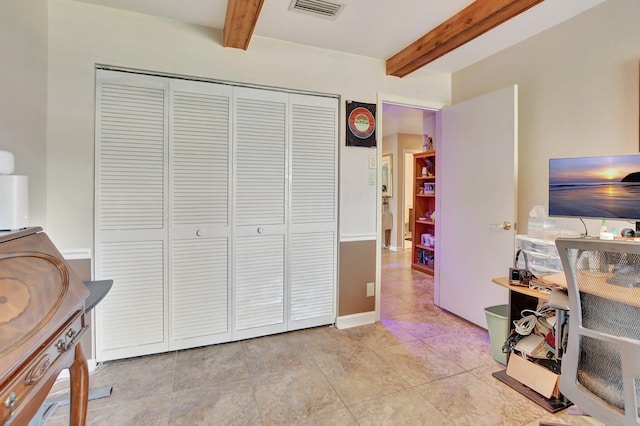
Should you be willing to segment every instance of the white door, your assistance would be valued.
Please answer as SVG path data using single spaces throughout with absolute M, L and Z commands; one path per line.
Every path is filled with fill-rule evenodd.
M 517 141 L 517 86 L 512 86 L 452 106 L 442 111 L 442 134 L 438 150 L 438 174 L 440 210 L 438 214 L 439 227 L 439 257 L 436 281 L 438 286 L 439 306 L 486 329 L 484 308 L 508 302 L 507 290 L 491 282 L 494 277 L 504 276 L 513 261 L 516 211 Z M 513 225 L 509 230 L 500 227 L 505 221 Z
M 285 307 L 286 303 L 285 280 L 287 243 L 286 238 L 286 215 L 288 187 L 287 174 L 287 111 L 288 97 L 286 93 L 246 88 L 236 88 L 234 102 L 235 161 L 234 165 L 234 242 L 233 246 L 234 302 L 234 323 L 233 340 L 286 331 Z
M 289 223 L 289 295 L 288 330 L 334 323 L 335 319 L 337 261 L 337 162 L 338 103 L 336 99 L 302 95 L 290 94 L 291 138 L 291 157 L 290 167 L 291 195 Z
M 170 80 L 169 162 L 170 232 L 169 259 L 169 325 L 170 349 L 181 349 L 226 341 L 230 340 L 231 332 L 229 323 L 230 275 L 230 242 L 231 192 L 230 177 L 231 147 L 231 107 L 232 87 L 227 85 L 181 80 Z
M 102 361 L 166 351 L 168 347 L 167 318 L 167 273 L 164 260 L 167 256 L 166 215 L 168 204 L 164 189 L 167 182 L 167 152 L 166 148 L 168 111 L 168 79 L 100 70 L 97 75 L 96 100 L 95 279 L 114 279 L 113 288 L 102 303 L 96 307 L 96 343 L 97 359 Z

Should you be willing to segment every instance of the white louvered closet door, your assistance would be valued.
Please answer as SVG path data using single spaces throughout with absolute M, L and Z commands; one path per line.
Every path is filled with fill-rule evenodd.
M 167 200 L 165 194 L 167 178 L 166 158 L 168 79 L 99 70 L 97 74 L 96 98 L 95 279 L 114 279 L 113 287 L 108 296 L 96 308 L 96 340 L 97 358 L 101 361 L 165 351 L 168 349 L 166 303 L 167 296 L 166 289 L 167 273 L 164 260 L 167 254 L 166 225 Z
M 287 93 L 245 88 L 236 88 L 234 103 L 234 148 L 235 152 L 234 177 L 234 273 L 234 340 L 279 332 L 286 330 L 285 306 L 286 235 L 287 177 Z
M 336 314 L 337 232 L 337 167 L 338 163 L 337 148 L 338 99 L 292 94 L 290 98 L 291 136 L 291 201 L 289 225 L 290 276 L 289 281 L 289 330 L 334 323 Z
M 179 349 L 228 341 L 232 338 L 229 323 L 230 277 L 229 261 L 230 257 L 230 200 L 231 124 L 230 113 L 232 86 L 211 83 L 177 80 L 172 80 L 170 96 L 170 205 L 171 215 L 169 268 L 170 314 L 170 349 Z

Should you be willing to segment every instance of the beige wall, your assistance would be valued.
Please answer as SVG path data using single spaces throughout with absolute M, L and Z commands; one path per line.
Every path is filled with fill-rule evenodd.
M 221 47 L 221 32 L 168 20 L 66 0 L 50 0 L 49 99 L 48 156 L 48 231 L 63 248 L 90 248 L 93 242 L 94 70 L 95 63 L 254 84 L 336 94 L 341 95 L 341 109 L 347 99 L 375 103 L 378 92 L 448 102 L 450 97 L 450 74 L 420 72 L 403 79 L 386 76 L 384 61 L 318 49 L 257 37 L 253 38 L 248 51 Z M 376 236 L 376 187 L 368 183 L 368 159 L 371 149 L 344 146 L 344 126 L 340 126 L 340 237 L 363 238 Z
M 32 0 L 18 1 L 9 0 L 0 2 L 0 149 L 12 152 L 16 159 L 16 173 L 29 176 L 30 225 L 46 226 L 46 204 L 47 186 L 46 182 L 47 68 L 47 37 L 48 31 L 47 0 Z
M 397 133 L 385 136 L 382 143 L 382 155 L 392 154 L 393 170 L 393 196 L 389 200 L 389 211 L 393 216 L 393 227 L 391 231 L 390 244 L 390 250 L 399 251 L 403 250 L 404 243 L 403 238 L 403 229 L 402 212 L 404 204 L 403 201 L 404 163 L 403 158 L 405 150 L 410 151 L 422 151 L 422 135 L 418 134 Z M 413 192 L 412 187 L 408 191 Z
M 637 153 L 639 149 L 638 118 L 640 42 L 640 3 L 636 0 L 610 0 L 570 20 L 453 75 L 452 82 L 452 95 L 454 103 L 515 83 L 519 85 L 519 127 L 518 212 L 519 233 L 526 233 L 526 217 L 532 206 L 538 204 L 547 206 L 548 158 L 553 157 L 608 155 Z M 560 219 L 559 225 L 582 231 L 582 225 L 575 219 Z M 598 220 L 587 221 L 590 233 L 598 233 Z
M 248 51 L 221 47 L 222 32 L 163 19 L 66 0 L 49 0 L 49 120 L 47 144 L 49 152 L 47 163 L 48 192 L 47 231 L 62 249 L 91 248 L 93 244 L 94 164 L 94 107 L 95 65 L 100 64 L 244 83 L 335 94 L 339 95 L 342 110 L 347 99 L 375 103 L 379 92 L 392 95 L 421 98 L 446 103 L 450 100 L 450 75 L 423 71 L 402 79 L 385 75 L 385 61 L 307 47 L 258 37 L 253 38 Z M 345 146 L 345 127 L 340 125 L 340 146 L 339 219 L 340 239 L 350 245 L 360 241 L 369 246 L 376 237 L 376 186 L 369 184 L 369 155 L 376 153 L 371 149 Z M 350 268 L 365 273 L 366 277 L 354 277 L 347 274 L 344 282 L 340 281 L 340 313 L 372 311 L 374 297 L 366 298 L 359 290 L 362 280 L 375 281 L 375 250 L 365 252 L 358 250 L 361 255 L 354 257 L 348 264 Z M 345 277 L 341 264 L 340 277 Z
M 339 267 L 339 279 L 338 316 L 342 317 L 348 315 L 366 312 L 370 312 L 375 310 L 375 297 L 366 297 L 366 284 L 370 282 L 375 282 L 375 259 L 376 243 L 374 240 L 366 241 L 344 242 L 340 244 Z
M 548 157 L 630 153 L 638 151 L 638 65 L 640 57 L 640 27 L 636 23 L 640 8 L 638 0 L 610 0 L 572 20 L 453 75 L 421 71 L 402 79 L 386 76 L 383 61 L 255 37 L 248 51 L 221 48 L 221 32 L 162 19 L 65 0 L 1 1 L 0 6 L 0 53 L 3 57 L 0 84 L 0 149 L 11 149 L 17 156 L 17 172 L 30 175 L 31 222 L 43 225 L 54 242 L 63 249 L 93 246 L 94 70 L 96 63 L 271 86 L 340 94 L 342 109 L 346 99 L 375 103 L 377 92 L 444 103 L 463 100 L 516 82 L 520 86 L 519 223 L 525 222 L 527 212 L 533 204 L 546 204 L 547 161 Z M 368 184 L 368 159 L 371 149 L 345 147 L 343 125 L 340 130 L 340 240 L 376 237 L 376 187 Z M 354 258 L 358 262 L 368 265 L 370 258 Z M 360 301 L 358 282 L 352 295 Z M 366 297 L 362 308 L 345 310 L 371 309 Z

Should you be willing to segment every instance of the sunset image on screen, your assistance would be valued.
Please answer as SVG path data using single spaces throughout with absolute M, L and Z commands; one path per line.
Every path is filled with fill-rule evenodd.
M 577 158 L 551 159 L 549 163 L 549 214 L 555 216 L 564 216 L 606 218 L 635 219 L 640 218 L 640 155 L 630 155 L 626 156 L 589 157 Z

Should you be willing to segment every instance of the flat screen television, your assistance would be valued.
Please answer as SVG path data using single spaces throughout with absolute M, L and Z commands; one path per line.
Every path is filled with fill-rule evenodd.
M 556 216 L 588 218 L 631 220 L 640 221 L 640 154 L 629 155 L 549 159 L 549 216 Z

